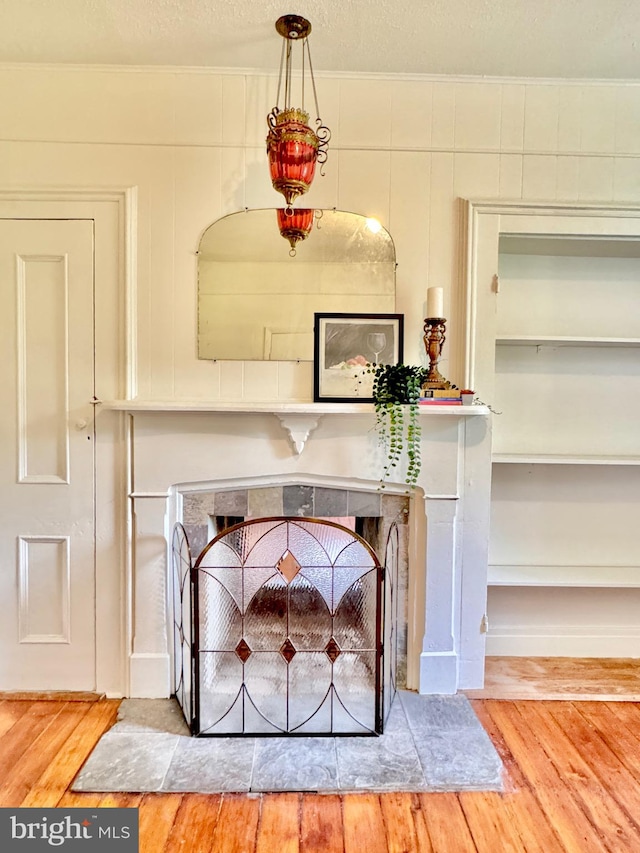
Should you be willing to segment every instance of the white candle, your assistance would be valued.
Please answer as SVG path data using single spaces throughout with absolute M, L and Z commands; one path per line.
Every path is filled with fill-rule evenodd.
M 443 287 L 430 287 L 427 291 L 427 303 L 426 318 L 443 318 Z

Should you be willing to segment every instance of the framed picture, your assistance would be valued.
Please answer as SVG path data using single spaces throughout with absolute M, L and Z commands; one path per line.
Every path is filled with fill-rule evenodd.
M 314 334 L 314 402 L 373 402 L 373 374 L 367 371 L 368 366 L 379 364 L 397 364 L 402 362 L 403 352 L 404 314 L 371 314 L 315 313 Z

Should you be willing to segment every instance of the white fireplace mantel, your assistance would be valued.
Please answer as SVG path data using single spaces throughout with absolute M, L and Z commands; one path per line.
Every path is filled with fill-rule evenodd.
M 182 401 L 140 400 L 116 400 L 100 403 L 104 408 L 129 412 L 163 412 L 244 413 L 248 414 L 263 413 L 272 413 L 277 417 L 289 436 L 294 454 L 301 454 L 311 432 L 316 428 L 321 417 L 326 414 L 351 415 L 355 414 L 370 415 L 375 410 L 372 403 L 341 403 L 239 402 Z M 445 406 L 439 405 L 432 408 L 422 407 L 420 411 L 421 416 L 486 416 L 489 412 L 488 408 L 482 405 L 462 406 Z
M 309 483 L 377 492 L 383 459 L 375 431 L 375 409 L 371 403 L 311 403 L 120 400 L 102 403 L 97 407 L 127 412 L 129 428 L 132 530 L 130 593 L 131 598 L 130 679 L 129 696 L 162 697 L 171 691 L 169 630 L 171 609 L 168 594 L 169 547 L 173 523 L 181 517 L 181 496 L 185 490 L 259 488 L 278 482 L 285 484 Z M 425 693 L 450 693 L 483 685 L 491 461 L 491 421 L 485 405 L 424 407 L 420 411 L 422 471 L 411 497 L 410 528 L 407 671 L 408 686 Z M 407 491 L 401 482 L 389 487 L 394 491 Z
M 209 412 L 290 414 L 294 413 L 323 415 L 328 414 L 370 414 L 374 412 L 374 405 L 369 403 L 290 402 L 270 401 L 259 401 L 255 402 L 237 401 L 178 400 L 148 400 L 138 399 L 101 401 L 100 405 L 108 409 L 132 412 Z M 460 406 L 454 405 L 449 406 L 440 405 L 431 407 L 425 406 L 420 408 L 421 415 L 434 416 L 486 416 L 489 412 L 489 408 L 483 405 Z

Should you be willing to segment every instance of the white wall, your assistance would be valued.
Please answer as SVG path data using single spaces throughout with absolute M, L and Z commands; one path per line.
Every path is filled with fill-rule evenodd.
M 136 281 L 133 289 L 131 391 L 141 397 L 225 400 L 311 400 L 313 367 L 310 363 L 210 362 L 197 360 L 196 251 L 202 231 L 217 218 L 240 209 L 281 206 L 281 197 L 270 187 L 264 140 L 277 82 L 275 77 L 187 70 L 0 66 L 0 187 L 137 187 Z M 427 286 L 444 286 L 448 334 L 441 371 L 455 382 L 462 382 L 464 317 L 460 266 L 463 253 L 460 198 L 640 203 L 640 83 L 618 84 L 328 76 L 317 76 L 322 117 L 333 133 L 325 178 L 318 176 L 304 206 L 335 207 L 378 217 L 394 238 L 397 254 L 397 310 L 406 314 L 405 361 L 423 361 L 422 327 Z M 495 600 L 504 623 L 527 625 L 533 611 L 521 614 L 505 592 L 503 604 Z
M 201 232 L 216 218 L 245 207 L 278 206 L 282 198 L 270 186 L 265 151 L 266 117 L 275 97 L 276 77 L 185 70 L 0 66 L 0 184 L 7 186 L 137 186 L 139 190 L 137 264 L 137 389 L 139 396 L 159 398 L 311 399 L 311 364 L 211 363 L 196 359 L 196 250 Z M 640 202 L 640 84 L 586 84 L 322 76 L 317 79 L 322 117 L 334 133 L 325 178 L 317 177 L 308 197 L 308 206 L 336 207 L 377 216 L 394 237 L 399 265 L 397 310 L 407 315 L 405 361 L 425 359 L 421 338 L 427 286 L 444 286 L 449 332 L 442 368 L 452 381 L 462 381 L 462 301 L 459 287 L 460 197 Z

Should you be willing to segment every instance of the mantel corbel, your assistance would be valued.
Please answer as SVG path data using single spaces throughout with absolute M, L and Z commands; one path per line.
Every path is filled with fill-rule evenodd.
M 317 426 L 321 417 L 321 414 L 301 413 L 281 413 L 274 413 L 281 423 L 284 429 L 288 432 L 295 454 L 300 455 L 310 434 Z

